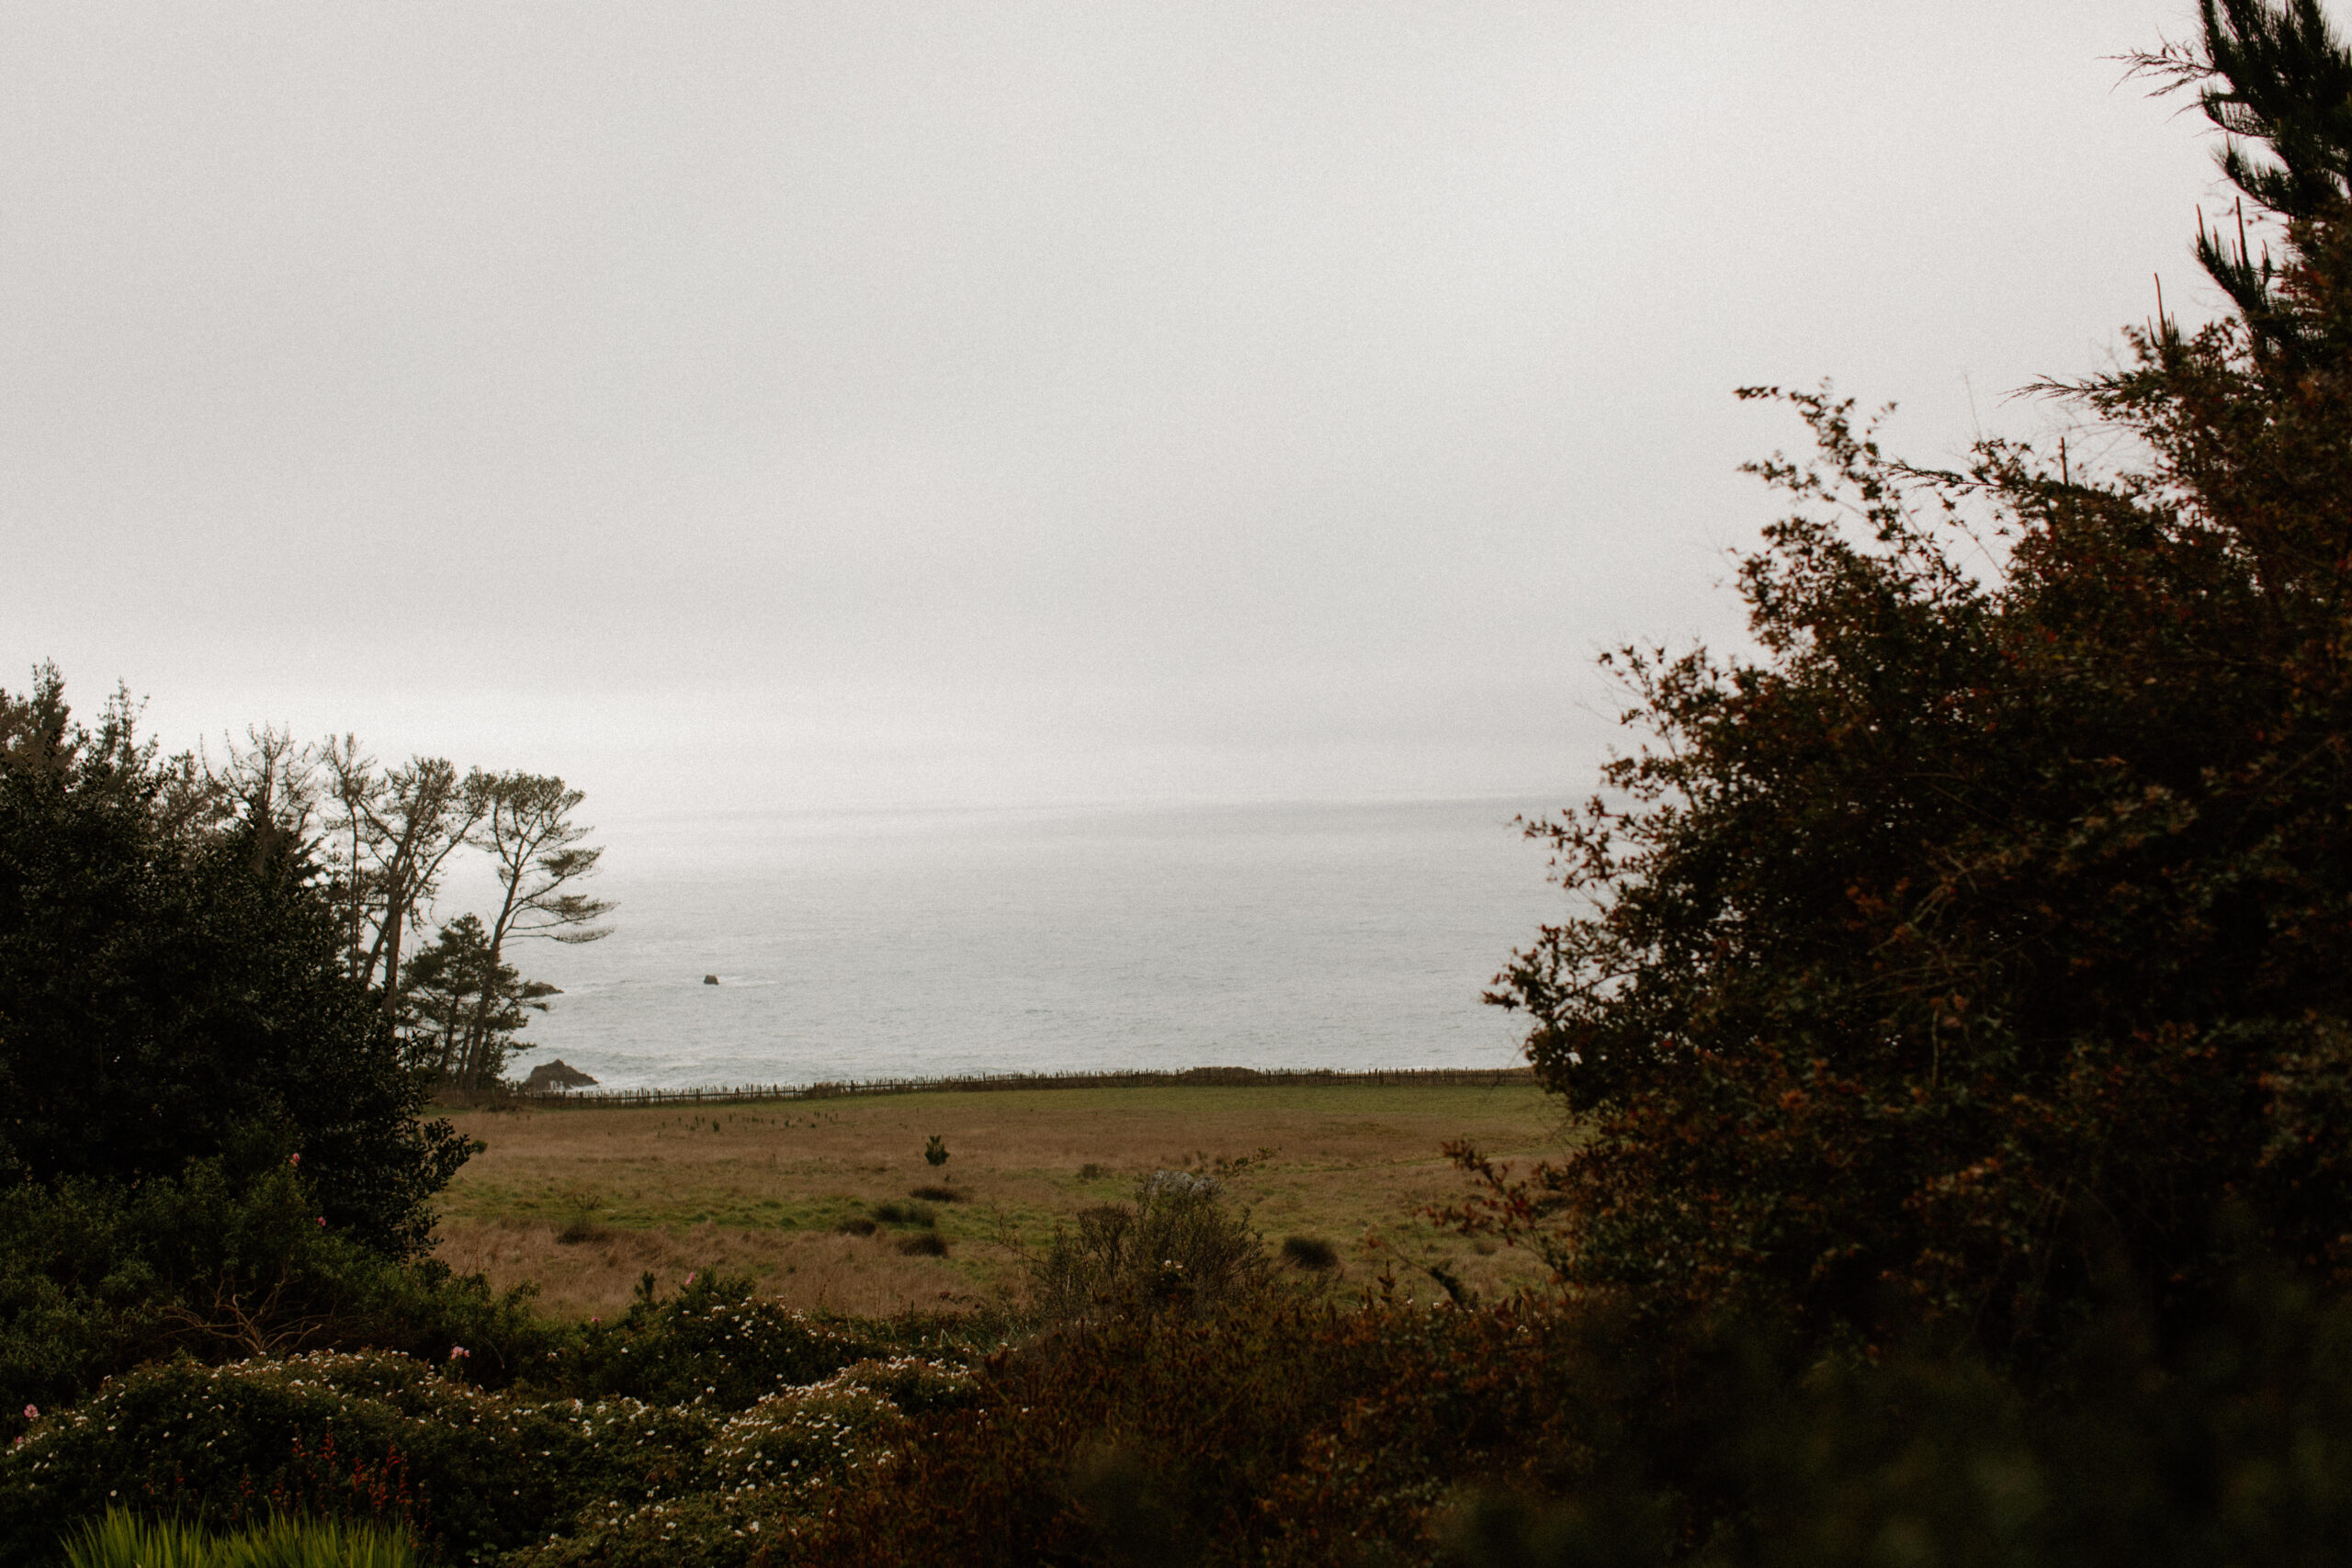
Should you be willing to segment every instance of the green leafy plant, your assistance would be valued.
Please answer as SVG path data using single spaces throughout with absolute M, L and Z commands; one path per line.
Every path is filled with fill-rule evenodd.
M 40 1544 L 118 1505 L 230 1529 L 261 1526 L 274 1512 L 352 1519 L 406 1531 L 422 1540 L 460 1540 L 486 1548 L 519 1544 L 615 1486 L 661 1484 L 635 1447 L 593 1441 L 589 1411 L 565 1403 L 554 1409 L 472 1386 L 420 1359 L 379 1351 L 257 1359 L 211 1369 L 186 1359 L 153 1364 L 120 1377 L 69 1411 L 41 1418 L 0 1461 L 0 1562 L 39 1564 Z
M 1074 1231 L 1058 1225 L 1046 1250 L 1030 1264 L 1030 1286 L 1035 1309 L 1051 1322 L 1170 1310 L 1222 1310 L 1252 1303 L 1265 1292 L 1272 1269 L 1261 1239 L 1250 1226 L 1248 1213 L 1228 1210 L 1215 1177 L 1163 1169 L 1137 1182 L 1133 1203 L 1099 1206 L 1080 1213 Z
M 618 1322 L 586 1328 L 571 1349 L 537 1370 L 540 1384 L 592 1397 L 627 1395 L 654 1403 L 744 1408 L 780 1387 L 814 1382 L 884 1350 L 888 1344 L 873 1326 L 854 1320 L 811 1316 L 755 1297 L 750 1279 L 701 1269 L 674 1294 L 657 1300 L 648 1289 Z
M 197 1161 L 176 1178 L 151 1179 L 133 1189 L 86 1179 L 0 1187 L 0 1438 L 23 1429 L 22 1407 L 57 1408 L 143 1361 L 179 1353 L 207 1363 L 316 1348 L 381 1348 L 436 1355 L 452 1343 L 469 1345 L 473 1377 L 495 1385 L 552 1353 L 564 1332 L 530 1314 L 526 1294 L 493 1295 L 481 1280 L 455 1279 L 438 1263 L 397 1261 L 330 1225 L 320 1225 L 317 1197 L 300 1172 L 264 1143 L 243 1151 L 238 1159 Z
M 2252 315 L 2186 334 L 2168 318 L 2133 333 L 2124 370 L 2064 389 L 2139 466 L 2097 470 L 2074 453 L 1987 441 L 1965 473 L 1922 471 L 1888 457 L 1847 400 L 1751 388 L 1804 417 L 1819 457 L 1754 467 L 1793 507 L 1739 567 L 1757 655 L 1628 649 L 1614 658 L 1645 747 L 1611 765 L 1584 807 L 1535 826 L 1574 904 L 1510 964 L 1493 998 L 1530 1015 L 1529 1055 L 1588 1134 L 1562 1162 L 1510 1178 L 1461 1151 L 1496 1187 L 1471 1220 L 1535 1239 L 1566 1278 L 1677 1318 L 1741 1305 L 1791 1313 L 1818 1342 L 1893 1343 L 1924 1324 L 2027 1359 L 2068 1340 L 2119 1269 L 2183 1333 L 2208 1317 L 2239 1259 L 2211 1228 L 2217 1199 L 2241 1201 L 2262 1245 L 2335 1278 L 2352 1262 L 2352 868 L 2351 526 L 2341 499 L 2352 487 L 2352 141 L 2342 111 L 2352 63 L 2314 6 L 2233 0 L 2206 7 L 2203 53 L 2176 59 L 2233 138 L 2225 167 L 2278 220 L 2282 256 Z
M 117 1507 L 66 1540 L 64 1568 L 421 1568 L 424 1558 L 404 1534 L 334 1519 L 312 1520 L 279 1515 L 251 1529 L 218 1537 L 175 1520 L 143 1518 Z
M 944 1145 L 943 1136 L 934 1134 L 928 1137 L 923 1151 L 923 1157 L 928 1165 L 935 1168 L 944 1166 L 950 1156 Z
M 190 1160 L 227 1157 L 257 1141 L 299 1156 L 329 1225 L 391 1256 L 421 1250 L 432 1224 L 426 1205 L 467 1156 L 469 1144 L 445 1122 L 420 1120 L 425 1086 L 406 1066 L 378 1000 L 346 969 L 345 939 L 320 868 L 310 856 L 299 790 L 269 747 L 232 776 L 218 776 L 188 757 L 164 761 L 135 732 L 133 706 L 119 694 L 92 728 L 74 719 L 56 670 L 45 667 L 23 696 L 0 691 L 0 1090 L 11 1111 L 0 1133 L 0 1170 L 43 1182 L 73 1178 L 132 1184 L 178 1175 Z

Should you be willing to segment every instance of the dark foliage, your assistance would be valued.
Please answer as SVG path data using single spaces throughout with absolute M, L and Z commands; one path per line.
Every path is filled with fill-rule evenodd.
M 1476 1312 L 1435 1311 L 1394 1301 L 1212 1319 L 1144 1315 L 1045 1338 L 981 1369 L 975 1406 L 939 1416 L 889 1464 L 858 1473 L 821 1519 L 801 1523 L 798 1561 L 819 1563 L 1442 1563 L 1494 1568 L 1701 1562 L 1729 1565 L 1940 1563 L 1951 1568 L 2336 1562 L 2352 1543 L 2352 1315 L 2259 1269 L 2233 1289 L 2214 1322 L 2165 1356 L 2129 1312 L 2107 1317 L 2054 1360 L 2057 1374 L 2037 1393 L 1980 1360 L 1939 1353 L 1809 1362 L 1781 1324 L 1747 1322 L 1688 1339 L 1668 1362 L 1626 1357 L 1623 1324 L 1607 1311 L 1526 1302 Z
M 1047 1250 L 1030 1264 L 1032 1292 L 1037 1309 L 1049 1322 L 1155 1313 L 1223 1311 L 1255 1302 L 1267 1293 L 1271 1267 L 1261 1237 L 1250 1225 L 1247 1211 L 1236 1214 L 1225 1206 L 1215 1177 L 1162 1169 L 1138 1181 L 1132 1204 L 1102 1205 L 1080 1213 L 1075 1231 L 1058 1225 Z
M 494 1081 L 515 1049 L 513 1036 L 527 1023 L 531 1011 L 545 1011 L 555 987 L 527 980 L 493 953 L 490 937 L 479 918 L 469 913 L 441 927 L 435 940 L 401 965 L 398 1010 L 403 1047 L 411 1060 L 433 1073 L 435 1082 L 472 1086 L 485 1078 Z
M 267 1143 L 280 1160 L 297 1153 L 328 1224 L 395 1255 L 420 1246 L 431 1223 L 424 1206 L 465 1158 L 465 1143 L 445 1122 L 418 1121 L 423 1091 L 364 990 L 345 974 L 340 938 L 303 845 L 266 796 L 236 800 L 205 789 L 188 768 L 164 767 L 133 737 L 129 705 L 118 699 L 95 731 L 73 722 L 53 669 L 22 699 L 0 693 L 0 1174 L 6 1179 L 107 1179 L 133 1183 L 177 1174 L 187 1163 Z
M 241 1172 L 225 1160 L 193 1161 L 181 1177 L 128 1186 L 81 1178 L 0 1189 L 0 1437 L 22 1430 L 21 1408 L 60 1408 L 143 1361 L 180 1354 L 205 1364 L 316 1349 L 377 1348 L 436 1358 L 455 1344 L 469 1347 L 471 1376 L 495 1385 L 543 1361 L 566 1336 L 530 1313 L 524 1296 L 493 1297 L 480 1280 L 456 1280 L 438 1263 L 390 1259 L 319 1222 L 316 1196 L 290 1166 Z
M 1336 1248 L 1326 1239 L 1292 1235 L 1284 1239 L 1280 1249 L 1282 1258 L 1295 1267 L 1315 1271 L 1327 1271 L 1339 1268 L 1340 1260 Z
M 276 1510 L 299 1509 L 403 1525 L 460 1562 L 544 1538 L 592 1503 L 694 1491 L 705 1482 L 702 1452 L 716 1422 L 692 1410 L 632 1404 L 578 1408 L 488 1393 L 413 1358 L 375 1352 L 324 1354 L 209 1369 L 187 1359 L 151 1365 L 120 1380 L 70 1416 L 43 1426 L 0 1466 L 0 1563 L 44 1566 L 52 1560 L 51 1545 L 74 1525 L 125 1500 L 151 1513 L 200 1517 L 217 1527 L 250 1524 Z
M 1528 1481 L 1549 1491 L 1570 1478 L 1543 1462 L 1570 1450 L 1545 1441 L 1555 1413 L 1575 1407 L 1544 1384 L 1567 1360 L 1542 1354 L 1554 1319 L 1518 1308 L 1476 1316 L 1397 1305 L 1345 1313 L 1317 1307 L 1238 1315 L 1137 1314 L 1047 1336 L 985 1366 L 977 1406 L 943 1416 L 889 1468 L 845 1493 L 802 1544 L 803 1561 L 818 1563 L 1313 1562 L 1378 1560 L 1385 1540 L 1426 1562 L 1424 1526 L 1455 1482 L 1487 1473 Z
M 1924 1323 L 2006 1354 L 2061 1344 L 2089 1313 L 2103 1274 L 2129 1279 L 2174 1337 L 2207 1320 L 2241 1260 L 2211 1228 L 2218 1201 L 2252 1216 L 2251 1238 L 2298 1266 L 2342 1280 L 2352 1248 L 2352 362 L 2324 323 L 2352 319 L 2341 204 L 2292 222 L 2279 286 L 2302 326 L 2290 356 L 2237 321 L 2186 337 L 2168 321 L 2136 337 L 2132 368 L 2070 390 L 2145 452 L 2142 468 L 2103 476 L 1991 442 L 1967 474 L 1920 472 L 1888 459 L 1839 400 L 1797 394 L 1821 460 L 1758 466 L 1798 504 L 1740 570 L 1759 657 L 1623 655 L 1646 749 L 1608 769 L 1604 792 L 1577 813 L 1538 827 L 1582 910 L 1516 959 L 1495 998 L 1532 1013 L 1531 1058 L 1591 1133 L 1568 1159 L 1498 1193 L 1485 1220 L 1544 1232 L 1566 1277 L 1677 1314 L 1731 1303 L 1792 1312 L 1812 1338 L 1890 1343 Z M 2232 5 L 2208 38 L 2215 69 L 2237 91 L 2245 41 L 2254 8 Z M 2285 91 L 2326 94 L 2352 65 L 2334 51 Z
M 2352 188 L 2352 62 L 2316 0 L 2200 0 L 2201 48 L 2174 48 L 2135 58 L 2141 71 L 2197 88 L 2200 107 L 2227 136 L 2217 159 L 2225 176 L 2265 212 L 2287 223 L 2289 257 L 2278 260 L 2248 239 L 2241 206 L 2236 223 L 2207 231 L 2200 222 L 2195 254 L 2236 306 L 2256 350 L 2274 370 L 2294 375 L 2352 350 L 2341 310 L 2307 287 L 2308 279 L 2293 263 L 2294 252 L 2326 248 L 2321 231 L 2340 220 Z
M 837 1487 L 910 1417 L 942 1416 L 973 1397 L 960 1366 L 969 1345 L 996 1343 L 990 1322 L 915 1316 L 873 1323 L 810 1319 L 750 1298 L 747 1281 L 698 1273 L 694 1286 L 664 1300 L 645 1299 L 617 1324 L 566 1329 L 512 1312 L 464 1320 L 420 1290 L 346 1319 L 411 1350 L 266 1355 L 210 1367 L 187 1355 L 135 1368 L 65 1410 L 11 1426 L 19 1435 L 0 1459 L 0 1565 L 48 1562 L 47 1543 L 117 1502 L 232 1527 L 284 1508 L 405 1525 L 448 1562 L 476 1562 L 529 1543 L 566 1542 L 548 1561 L 655 1561 L 701 1529 L 757 1546 L 750 1520 L 820 1511 Z M 484 1330 L 477 1338 L 415 1344 L 424 1331 Z M 356 1260 L 381 1272 L 390 1267 L 362 1251 Z
M 921 1337 L 921 1328 L 906 1325 L 888 1337 L 859 1320 L 812 1317 L 754 1298 L 751 1280 L 697 1270 L 684 1291 L 659 1300 L 649 1286 L 620 1321 L 589 1329 L 556 1362 L 537 1371 L 541 1385 L 586 1397 L 626 1395 L 657 1403 L 705 1403 L 726 1409 L 743 1409 L 780 1387 L 815 1382 L 856 1361 L 898 1348 L 908 1336 Z

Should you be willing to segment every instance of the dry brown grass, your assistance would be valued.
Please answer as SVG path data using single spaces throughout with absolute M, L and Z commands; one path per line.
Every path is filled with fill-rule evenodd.
M 1343 1259 L 1342 1280 L 1368 1280 L 1385 1265 L 1426 1291 L 1423 1267 L 1436 1262 L 1481 1292 L 1504 1292 L 1541 1274 L 1523 1254 L 1477 1246 L 1437 1229 L 1419 1211 L 1459 1198 L 1464 1184 L 1438 1152 L 1444 1139 L 1465 1135 L 1507 1158 L 1557 1149 L 1562 1135 L 1543 1095 L 1526 1088 L 1204 1087 L 949 1093 L 695 1109 L 526 1111 L 459 1113 L 458 1125 L 487 1144 L 447 1193 L 437 1256 L 463 1273 L 484 1272 L 499 1288 L 533 1280 L 551 1311 L 605 1316 L 623 1309 L 644 1271 L 672 1288 L 695 1269 L 748 1272 L 793 1305 L 867 1314 L 983 1299 L 1019 1289 L 1022 1257 L 1082 1208 L 1125 1198 L 1136 1178 L 1159 1168 L 1227 1168 L 1227 1186 L 1272 1245 L 1294 1234 L 1333 1242 Z M 931 1203 L 946 1258 L 907 1256 L 897 1247 L 911 1228 L 845 1236 L 836 1227 L 927 1185 L 956 1187 L 964 1201 Z M 951 1159 L 936 1169 L 921 1158 L 926 1136 L 943 1135 Z
M 899 1255 L 888 1235 L 863 1237 L 822 1232 L 731 1229 L 710 1224 L 677 1228 L 598 1228 L 582 1242 L 560 1242 L 558 1227 L 543 1221 L 445 1222 L 436 1255 L 460 1273 L 483 1272 L 502 1288 L 526 1280 L 538 1284 L 542 1307 L 564 1316 L 616 1315 L 626 1307 L 645 1271 L 671 1288 L 699 1269 L 750 1274 L 796 1307 L 884 1316 L 910 1306 L 963 1305 L 969 1288 L 933 1260 Z

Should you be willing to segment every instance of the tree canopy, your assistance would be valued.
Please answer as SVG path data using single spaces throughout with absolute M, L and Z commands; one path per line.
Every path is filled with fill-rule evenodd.
M 388 1252 L 421 1247 L 431 1221 L 424 1206 L 465 1158 L 466 1144 L 445 1122 L 418 1119 L 426 1086 L 405 1064 L 388 1019 L 346 963 L 346 941 L 300 831 L 286 812 L 285 774 L 272 753 L 242 776 L 209 777 L 187 759 L 164 763 L 134 737 L 130 705 L 118 696 L 94 728 L 75 722 L 52 668 L 21 698 L 0 692 L 0 1164 L 12 1178 L 102 1177 L 130 1183 L 176 1174 L 192 1159 L 229 1156 L 246 1164 L 299 1158 L 326 1221 Z
M 2130 335 L 2122 369 L 2057 389 L 2134 457 L 2093 472 L 2071 452 L 1989 440 L 1964 472 L 1921 470 L 1889 457 L 1847 400 L 1757 388 L 1807 421 L 1818 455 L 1753 466 L 1793 504 L 1738 570 L 1757 651 L 1736 656 L 1631 649 L 1615 657 L 1644 746 L 1611 764 L 1585 807 L 1535 826 L 1578 909 L 1513 959 L 1492 998 L 1531 1014 L 1530 1057 L 1589 1134 L 1566 1159 L 1499 1191 L 1487 1216 L 1541 1229 L 1567 1279 L 1666 1312 L 1767 1300 L 1822 1334 L 1875 1341 L 1925 1321 L 2007 1350 L 2043 1342 L 2104 1293 L 2132 1292 L 2166 1325 L 2194 1323 L 2246 1247 L 2341 1280 L 2352 1259 L 2352 60 L 2310 1 L 2206 0 L 2201 43 L 2139 62 L 2194 87 L 2226 139 L 2221 161 L 2278 253 L 2202 236 L 2198 254 L 2240 308 L 2195 333 L 2161 316 Z

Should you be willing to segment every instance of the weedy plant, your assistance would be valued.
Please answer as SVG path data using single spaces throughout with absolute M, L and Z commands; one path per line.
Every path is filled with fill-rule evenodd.
M 1234 1212 L 1223 1203 L 1221 1185 L 1214 1176 L 1162 1169 L 1138 1181 L 1133 1203 L 1098 1206 L 1079 1214 L 1075 1232 L 1058 1226 L 1047 1250 L 1030 1266 L 1035 1306 L 1050 1322 L 1179 1309 L 1209 1310 L 1238 1305 L 1263 1296 L 1270 1281 L 1270 1264 L 1261 1239 L 1250 1226 L 1247 1211 Z
M 564 1221 L 557 1235 L 558 1242 L 564 1245 L 576 1245 L 598 1239 L 605 1234 L 595 1222 L 596 1213 L 605 1206 L 601 1195 L 588 1189 L 573 1187 L 562 1195 Z
M 1337 1250 L 1329 1241 L 1320 1238 L 1295 1235 L 1285 1238 L 1281 1246 L 1281 1255 L 1284 1261 L 1298 1269 L 1317 1272 L 1329 1271 L 1339 1268 L 1340 1259 Z

